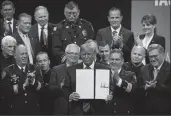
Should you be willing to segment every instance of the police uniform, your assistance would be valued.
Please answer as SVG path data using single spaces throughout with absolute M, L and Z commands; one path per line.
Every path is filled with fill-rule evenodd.
M 144 66 L 143 63 L 141 65 L 137 66 L 136 66 L 131 62 L 125 62 L 123 66 L 123 67 L 125 70 L 135 72 L 137 78 L 137 82 L 136 89 L 133 94 L 133 100 L 135 112 L 137 115 L 141 114 L 142 112 L 143 107 L 142 104 L 144 101 L 145 92 L 144 92 L 143 88 L 141 88 L 143 82 L 142 79 L 141 72 L 141 68 Z
M 132 94 L 135 88 L 136 84 L 136 77 L 134 72 L 127 71 L 123 69 L 122 68 L 119 74 L 119 76 L 122 80 L 122 82 L 120 86 L 116 85 L 115 80 L 112 79 L 113 83 L 114 81 L 113 95 L 113 99 L 111 103 L 112 103 L 113 110 L 113 114 L 120 115 L 127 115 L 134 114 L 134 108 L 132 102 Z M 130 89 L 130 85 L 131 83 L 132 87 Z
M 1 103 L 4 105 L 4 114 L 21 115 L 27 115 L 40 114 L 39 101 L 39 95 L 38 91 L 41 89 L 42 85 L 43 82 L 41 78 L 37 76 L 37 72 L 35 66 L 31 64 L 27 64 L 24 71 L 23 71 L 19 68 L 17 64 L 13 64 L 4 69 L 1 76 L 2 76 L 0 86 L 1 92 L 1 96 L 3 96 L 3 99 Z M 24 84 L 27 77 L 27 73 L 30 71 L 36 71 L 35 74 L 35 81 L 33 85 L 29 84 L 29 86 L 27 87 L 23 87 L 23 83 Z M 12 77 L 17 77 L 18 79 L 17 83 L 18 85 L 18 91 L 16 94 L 14 91 L 14 81 L 11 81 Z
M 83 19 L 79 18 L 78 18 L 76 22 L 77 23 L 70 22 L 67 20 L 66 19 L 62 21 L 58 24 L 57 23 L 57 27 L 56 31 L 53 36 L 52 41 L 52 47 L 53 55 L 55 56 L 62 57 L 64 54 L 65 49 L 68 44 L 74 43 L 78 45 L 79 46 L 83 44 L 89 39 L 93 39 L 94 37 L 94 30 L 90 22 L 87 21 Z

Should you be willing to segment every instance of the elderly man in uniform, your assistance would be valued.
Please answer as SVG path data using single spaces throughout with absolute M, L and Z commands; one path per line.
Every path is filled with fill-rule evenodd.
M 40 114 L 39 103 L 39 91 L 42 87 L 42 79 L 38 76 L 38 72 L 35 67 L 34 65 L 28 63 L 28 55 L 26 46 L 25 46 L 21 44 L 16 47 L 15 56 L 15 58 L 16 64 L 13 64 L 9 66 L 3 70 L 1 82 L 0 86 L 2 93 L 1 95 L 3 95 L 4 99 L 3 99 L 6 104 L 5 106 L 7 106 L 6 114 L 19 115 L 33 115 Z
M 118 49 L 115 49 L 111 51 L 109 59 L 109 64 L 111 68 L 112 75 L 112 79 L 111 80 L 114 84 L 115 85 L 113 89 L 113 102 L 115 103 L 112 103 L 113 109 L 113 113 L 117 115 L 120 114 L 124 115 L 129 114 L 134 114 L 134 109 L 132 101 L 132 92 L 135 90 L 136 86 L 136 77 L 134 72 L 124 70 L 122 67 L 124 60 L 122 51 Z
M 64 57 L 64 53 L 65 49 L 68 44 L 73 43 L 77 44 L 79 46 L 83 44 L 83 43 L 89 39 L 93 39 L 94 35 L 94 30 L 90 22 L 87 21 L 81 18 L 79 18 L 80 10 L 77 4 L 72 1 L 68 3 L 65 6 L 64 10 L 64 14 L 66 18 L 57 25 L 57 30 L 54 34 L 52 41 L 53 45 L 52 43 L 53 54 L 58 60 L 60 64 L 61 58 L 66 60 L 66 57 Z
M 141 67 L 143 67 L 144 66 L 142 61 L 144 60 L 142 59 L 145 59 L 146 52 L 145 48 L 144 48 L 141 46 L 135 46 L 132 48 L 131 55 L 131 61 L 129 62 L 125 62 L 123 66 L 123 70 L 124 68 L 125 70 L 135 72 L 137 79 L 137 87 L 135 91 L 134 92 L 134 98 L 133 102 L 134 102 L 135 113 L 137 114 L 141 114 L 142 112 L 141 113 L 142 108 L 142 104 L 144 101 L 143 102 L 144 96 L 144 92 L 142 88 L 141 87 L 142 83 L 141 72 Z

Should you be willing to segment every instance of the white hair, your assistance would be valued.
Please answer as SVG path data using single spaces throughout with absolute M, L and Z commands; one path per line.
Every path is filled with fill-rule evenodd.
M 46 10 L 49 15 L 49 13 L 47 9 L 45 6 L 37 6 L 35 9 L 34 15 L 36 18 L 36 13 L 37 11 L 42 9 Z
M 7 36 L 3 37 L 3 39 L 1 41 L 1 46 L 5 46 L 9 41 L 15 42 L 13 43 L 17 44 L 17 42 L 15 38 L 11 36 Z
M 76 47 L 79 51 L 80 53 L 80 48 L 77 44 L 71 43 L 73 44 L 68 44 L 65 50 L 65 54 L 66 53 L 72 48 L 70 47 Z

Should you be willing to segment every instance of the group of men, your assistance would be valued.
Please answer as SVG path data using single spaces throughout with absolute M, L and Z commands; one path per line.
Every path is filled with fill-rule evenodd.
M 160 44 L 153 44 L 149 45 L 147 50 L 141 46 L 137 45 L 132 32 L 124 28 L 121 23 L 123 17 L 120 9 L 114 7 L 109 10 L 108 19 L 110 26 L 99 30 L 97 33 L 96 38 L 91 23 L 83 19 L 79 18 L 80 10 L 77 4 L 72 1 L 66 4 L 64 10 L 65 19 L 57 24 L 49 23 L 49 14 L 47 8 L 43 6 L 37 6 L 34 13 L 34 17 L 37 23 L 31 26 L 32 16 L 26 13 L 21 13 L 18 17 L 18 21 L 14 19 L 15 8 L 13 2 L 6 0 L 1 5 L 1 13 L 3 17 L 0 21 L 1 51 L 0 58 L 0 70 L 1 74 L 0 81 L 0 114 L 30 115 L 43 114 L 47 115 L 52 114 L 66 115 L 67 114 L 91 115 L 134 114 L 171 114 L 171 88 L 170 67 L 170 63 L 165 60 L 165 50 Z M 109 70 L 110 74 L 110 80 L 109 95 L 107 95 L 105 100 L 95 99 L 80 99 L 80 95 L 76 91 L 76 69 L 102 69 Z M 142 64 L 147 53 L 150 63 L 146 65 Z

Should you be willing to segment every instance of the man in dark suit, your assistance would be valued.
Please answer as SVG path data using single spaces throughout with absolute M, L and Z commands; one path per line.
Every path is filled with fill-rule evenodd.
M 133 100 L 132 95 L 133 91 L 135 90 L 137 81 L 136 76 L 134 72 L 124 70 L 122 67 L 122 66 L 124 62 L 123 55 L 122 51 L 118 49 L 115 49 L 111 51 L 109 59 L 109 64 L 111 68 L 112 75 L 112 79 L 111 79 L 114 85 L 113 92 L 113 100 L 112 104 L 113 108 L 113 114 L 119 115 L 120 114 L 124 115 L 129 114 L 134 114 Z
M 0 34 L 1 34 L 0 36 L 1 40 L 4 36 L 8 35 L 11 35 L 15 32 L 17 31 L 17 20 L 15 20 L 13 16 L 15 12 L 15 7 L 12 1 L 6 0 L 2 2 L 1 7 L 1 13 L 3 17 L 3 19 L 0 19 Z
M 67 45 L 67 46 L 65 50 L 66 60 L 66 62 L 65 63 L 54 67 L 53 66 L 51 78 L 50 79 L 49 86 L 52 91 L 53 93 L 54 91 L 55 96 L 58 96 L 56 92 L 58 91 L 56 90 L 60 88 L 62 89 L 63 84 L 64 86 L 64 80 L 66 75 L 67 69 L 67 67 L 74 65 L 76 65 L 78 62 L 80 54 L 80 47 L 78 45 L 74 44 L 71 44 Z M 64 115 L 68 114 L 68 101 L 65 100 L 63 96 L 61 98 L 61 95 L 58 99 L 57 97 L 54 103 L 54 114 L 59 114 Z
M 110 26 L 105 28 L 99 29 L 97 33 L 96 40 L 98 42 L 102 40 L 108 41 L 106 42 L 111 46 L 109 47 L 113 49 L 116 48 L 121 49 L 123 51 L 124 55 L 124 60 L 127 61 L 125 62 L 130 61 L 130 56 L 131 50 L 134 44 L 134 38 L 133 33 L 122 26 L 121 23 L 123 17 L 121 12 L 120 9 L 113 7 L 109 10 L 108 20 L 110 24 Z
M 88 39 L 94 39 L 94 31 L 93 27 L 90 22 L 84 19 L 80 18 L 79 19 L 80 11 L 79 7 L 75 2 L 71 1 L 65 5 L 64 11 L 65 19 L 58 24 L 57 26 L 58 26 L 57 30 L 54 34 L 53 38 L 52 42 L 53 40 L 53 55 L 56 56 L 56 61 L 57 59 L 60 64 L 61 60 L 64 61 L 63 58 L 67 58 L 64 56 L 65 49 L 68 44 L 74 43 L 80 46 L 81 45 L 85 43 Z
M 3 74 L 2 72 L 2 77 L 0 86 L 1 90 L 1 95 L 4 97 L 3 102 L 7 103 L 3 106 L 5 107 L 5 105 L 7 109 L 5 113 L 5 114 L 20 115 L 36 115 L 40 114 L 39 101 L 39 90 L 41 89 L 43 81 L 38 75 L 38 71 L 36 69 L 34 65 L 28 63 L 28 57 L 27 48 L 23 45 L 18 45 L 15 52 L 15 59 L 16 63 L 11 65 L 4 69 Z
M 37 7 L 36 8 L 34 13 L 34 17 L 37 22 L 37 23 L 32 26 L 30 30 L 29 34 L 31 38 L 34 38 L 34 46 L 36 46 L 35 53 L 36 56 L 38 52 L 43 51 L 47 53 L 48 53 L 49 59 L 50 57 L 51 65 L 55 66 L 55 62 L 52 56 L 52 37 L 54 30 L 55 32 L 57 27 L 53 24 L 48 22 L 49 20 L 49 14 L 47 8 L 43 6 L 39 6 Z
M 97 53 L 96 54 L 96 49 L 89 44 L 90 43 L 86 43 L 82 45 L 80 50 L 81 54 L 81 58 L 83 61 L 83 63 L 80 63 L 78 64 L 67 68 L 67 74 L 65 79 L 63 88 L 67 99 L 69 102 L 69 114 L 106 114 L 108 113 L 107 110 L 110 110 L 106 108 L 107 104 L 106 104 L 105 100 L 93 100 L 95 99 L 89 100 L 81 100 L 79 99 L 80 97 L 79 93 L 75 92 L 76 90 L 76 69 L 109 69 L 108 67 L 102 64 L 100 64 L 94 61 L 94 59 Z M 107 97 L 107 101 L 112 99 L 112 95 L 109 95 L 105 97 Z M 86 105 L 87 107 L 84 106 Z M 86 87 L 85 88 L 86 90 Z
M 164 49 L 161 45 L 157 44 L 152 44 L 148 47 L 147 51 L 149 55 L 150 63 L 141 68 L 143 69 L 142 70 L 143 86 L 146 93 L 145 96 L 144 109 L 144 114 L 152 115 L 156 115 L 159 114 L 161 115 L 168 114 L 166 115 L 171 114 L 171 99 L 170 101 L 171 95 L 171 86 L 170 67 L 170 63 L 169 63 L 166 61 L 165 60 Z
M 17 41 L 18 46 L 19 44 L 23 44 L 27 47 L 29 58 L 29 63 L 33 64 L 35 55 L 35 50 L 37 46 L 34 43 L 33 37 L 32 39 L 28 34 L 29 30 L 30 32 L 31 24 L 31 16 L 25 13 L 21 13 L 18 18 L 18 29 L 13 35 L 13 36 Z

